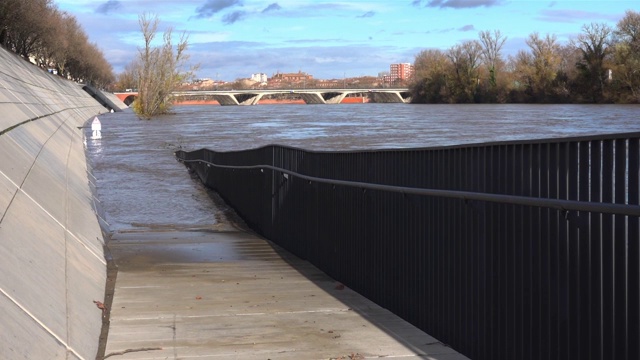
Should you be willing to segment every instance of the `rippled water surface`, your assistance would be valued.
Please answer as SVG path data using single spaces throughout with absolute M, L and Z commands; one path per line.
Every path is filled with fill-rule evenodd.
M 163 116 L 150 121 L 140 120 L 130 111 L 101 115 L 102 139 L 91 139 L 90 129 L 86 129 L 87 149 L 96 179 L 98 195 L 112 231 L 123 231 L 153 228 L 225 228 L 229 223 L 225 206 L 188 174 L 184 166 L 175 160 L 173 153 L 176 149 L 192 150 L 204 147 L 222 151 L 252 148 L 270 144 L 281 144 L 315 150 L 355 150 L 359 149 L 423 147 L 495 141 L 590 135 L 596 134 L 640 131 L 640 105 L 419 105 L 397 104 L 343 104 L 339 105 L 269 105 L 247 106 L 180 106 L 174 108 L 174 114 Z

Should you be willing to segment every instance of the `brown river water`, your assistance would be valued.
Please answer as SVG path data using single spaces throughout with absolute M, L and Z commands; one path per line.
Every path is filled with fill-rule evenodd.
M 118 232 L 170 229 L 176 230 L 205 229 L 223 230 L 231 227 L 233 219 L 232 213 L 223 202 L 189 175 L 185 167 L 173 157 L 176 149 L 193 150 L 204 147 L 222 151 L 246 149 L 271 144 L 288 145 L 311 150 L 340 150 L 414 148 L 511 140 L 550 138 L 626 132 L 640 132 L 640 105 L 436 105 L 372 104 L 312 105 L 200 106 L 175 106 L 172 114 L 149 120 L 140 120 L 129 110 L 100 116 L 102 130 L 100 139 L 92 139 L 90 125 L 85 131 L 88 157 L 96 180 L 97 194 L 111 231 Z

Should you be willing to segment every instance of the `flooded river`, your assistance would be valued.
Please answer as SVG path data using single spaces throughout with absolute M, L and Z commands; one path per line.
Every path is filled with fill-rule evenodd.
M 174 159 L 173 152 L 178 149 L 192 150 L 204 147 L 225 151 L 252 148 L 270 144 L 280 144 L 315 150 L 350 150 L 380 148 L 411 148 L 495 141 L 575 136 L 640 131 L 640 105 L 419 105 L 397 104 L 343 104 L 329 105 L 187 106 L 175 107 L 173 113 L 150 121 L 140 120 L 130 111 L 101 115 L 102 139 L 91 139 L 91 129 L 85 129 L 89 159 L 96 181 L 98 197 L 112 231 L 120 232 L 153 229 L 228 229 L 233 220 L 224 204 L 188 174 L 185 167 Z

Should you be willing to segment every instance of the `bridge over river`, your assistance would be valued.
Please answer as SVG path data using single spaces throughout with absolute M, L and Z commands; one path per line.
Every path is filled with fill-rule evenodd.
M 290 95 L 294 94 L 300 98 L 307 104 L 340 104 L 348 95 L 360 94 L 367 97 L 372 98 L 378 103 L 407 103 L 411 101 L 410 93 L 408 88 L 389 88 L 387 89 L 288 89 L 266 90 L 226 90 L 204 91 L 177 91 L 172 94 L 177 97 L 201 97 L 213 99 L 217 101 L 222 105 L 257 105 L 263 97 L 271 95 Z M 138 94 L 137 92 L 114 93 L 115 95 L 127 104 L 131 104 Z

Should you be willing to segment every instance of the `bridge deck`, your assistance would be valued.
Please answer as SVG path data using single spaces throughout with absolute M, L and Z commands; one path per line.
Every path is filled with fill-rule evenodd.
M 366 96 L 376 96 L 376 102 L 389 103 L 407 103 L 411 100 L 408 88 L 361 89 L 323 89 L 262 89 L 240 90 L 206 90 L 184 91 L 174 91 L 173 95 L 178 98 L 185 97 L 208 97 L 215 100 L 221 105 L 225 106 L 246 105 L 257 105 L 262 97 L 266 95 L 283 94 L 295 94 L 303 99 L 305 104 L 336 104 L 341 103 L 344 98 L 351 94 L 366 94 Z M 136 92 L 127 92 L 125 93 L 113 93 L 119 98 L 129 106 L 139 94 Z
M 219 359 L 360 359 L 372 357 L 447 359 L 467 359 L 447 346 L 333 280 L 308 263 L 258 237 L 243 231 L 164 231 L 115 234 L 109 245 L 119 269 L 112 307 L 106 357 L 118 359 L 159 359 L 196 358 Z

